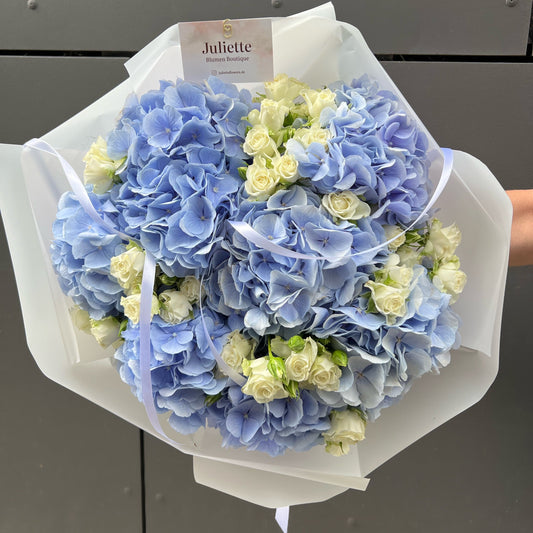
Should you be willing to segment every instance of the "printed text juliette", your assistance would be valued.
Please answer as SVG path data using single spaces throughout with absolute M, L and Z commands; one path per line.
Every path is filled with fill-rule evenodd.
M 215 44 L 211 44 L 205 41 L 205 48 L 202 52 L 202 54 L 221 54 L 234 53 L 251 52 L 252 48 L 252 43 L 234 42 L 236 43 L 227 43 L 224 41 L 219 41 Z

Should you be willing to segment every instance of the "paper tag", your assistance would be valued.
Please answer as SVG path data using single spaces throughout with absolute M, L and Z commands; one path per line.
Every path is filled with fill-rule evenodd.
M 267 18 L 261 19 L 246 19 L 179 23 L 179 30 L 184 76 L 185 80 L 196 81 L 206 80 L 209 76 L 216 76 L 226 81 L 236 83 L 256 82 L 273 79 L 272 29 L 271 20 Z

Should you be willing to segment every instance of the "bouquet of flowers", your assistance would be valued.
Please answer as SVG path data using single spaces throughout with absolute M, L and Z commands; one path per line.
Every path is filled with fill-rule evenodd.
M 366 488 L 366 475 L 408 445 L 480 399 L 497 374 L 499 336 L 511 217 L 505 194 L 488 169 L 473 157 L 457 152 L 441 150 L 374 57 L 357 30 L 322 13 L 272 20 L 273 60 L 278 77 L 260 85 L 237 86 L 214 76 L 198 84 L 183 80 L 177 27 L 170 28 L 127 63 L 131 78 L 42 139 L 24 147 L 0 145 L 0 206 L 15 270 L 30 350 L 44 374 L 194 457 L 196 481 L 261 505 L 277 507 L 323 500 L 350 488 Z M 72 324 L 96 337 L 100 347 Z
M 367 77 L 317 90 L 283 74 L 265 85 L 265 94 L 253 100 L 249 92 L 212 77 L 203 84 L 161 82 L 161 89 L 128 98 L 116 127 L 104 139 L 99 137 L 86 155 L 84 175 L 92 204 L 118 232 L 97 224 L 71 191 L 63 195 L 54 227 L 52 258 L 62 289 L 77 304 L 75 320 L 104 346 L 118 345 L 115 355 L 121 377 L 142 401 L 139 332 L 142 272 L 146 253 L 153 257 L 158 266 L 151 298 L 151 391 L 158 413 L 170 412 L 170 426 L 186 435 L 207 424 L 220 430 L 225 445 L 280 454 L 289 448 L 300 452 L 320 443 L 337 456 L 364 437 L 366 420 L 373 420 L 407 391 L 413 379 L 448 364 L 450 348 L 458 346 L 458 318 L 449 306 L 464 287 L 465 276 L 454 253 L 461 236 L 457 226 L 446 227 L 423 211 L 429 200 L 427 138 L 394 97 Z

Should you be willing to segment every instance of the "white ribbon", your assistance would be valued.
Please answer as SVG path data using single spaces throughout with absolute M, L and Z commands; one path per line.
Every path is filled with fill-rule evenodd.
M 54 156 L 60 163 L 71 188 L 75 196 L 84 210 L 93 220 L 96 223 L 111 233 L 117 235 L 126 241 L 132 240 L 132 238 L 118 230 L 104 215 L 97 212 L 92 203 L 85 187 L 73 167 L 50 145 L 42 139 L 32 139 L 23 146 Z
M 281 507 L 276 509 L 275 515 L 275 519 L 278 524 L 283 532 L 283 533 L 287 533 L 288 529 L 289 516 L 290 512 L 290 507 L 288 506 L 286 507 Z

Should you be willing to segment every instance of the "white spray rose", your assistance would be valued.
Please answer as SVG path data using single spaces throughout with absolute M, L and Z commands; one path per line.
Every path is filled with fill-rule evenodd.
M 327 146 L 327 141 L 331 139 L 332 135 L 329 129 L 321 128 L 317 123 L 313 123 L 311 127 L 307 128 L 300 128 L 295 131 L 293 138 L 301 143 L 304 148 L 308 148 L 307 147 L 314 142 L 322 144 L 323 146 Z
M 461 240 L 461 233 L 458 227 L 455 223 L 443 229 L 441 220 L 434 219 L 431 225 L 428 240 L 423 252 L 429 255 L 435 259 L 446 259 L 452 257 Z
M 400 255 L 393 253 L 389 255 L 385 268 L 375 273 L 375 278 L 377 282 L 381 282 L 394 287 L 403 288 L 407 288 L 410 284 L 413 277 L 413 269 L 410 267 L 400 266 Z
M 372 299 L 378 312 L 385 316 L 388 325 L 392 325 L 398 317 L 404 316 L 407 310 L 406 301 L 409 294 L 409 289 L 394 287 L 381 283 L 377 283 L 373 281 L 369 281 L 364 285 L 371 290 L 372 295 Z
M 116 278 L 121 287 L 123 287 L 127 291 L 131 290 L 141 283 L 145 256 L 145 252 L 136 246 L 133 246 L 125 252 L 112 258 L 110 262 L 110 272 L 112 276 Z
M 269 130 L 276 132 L 280 130 L 283 126 L 284 121 L 289 111 L 289 108 L 281 103 L 270 99 L 264 99 L 261 103 L 259 117 L 260 124 L 264 126 Z
M 92 320 L 91 325 L 90 332 L 101 346 L 105 348 L 113 344 L 120 339 L 119 333 L 120 329 L 120 322 L 115 317 L 106 317 L 100 320 Z
M 390 251 L 395 251 L 401 246 L 405 243 L 405 234 L 402 229 L 398 226 L 390 225 L 384 225 L 383 227 L 385 234 L 386 242 L 394 238 L 394 240 L 387 245 Z
M 84 180 L 86 184 L 92 184 L 94 193 L 99 194 L 107 192 L 113 186 L 113 177 L 123 161 L 115 161 L 108 157 L 107 150 L 107 146 L 106 142 L 102 137 L 98 137 L 97 141 L 91 145 L 90 149 L 82 160 L 86 163 L 84 171 Z
M 177 324 L 189 317 L 192 307 L 187 295 L 180 291 L 170 289 L 162 292 L 159 296 L 160 308 L 159 314 L 164 321 L 173 324 Z
M 338 193 L 333 193 L 327 194 L 322 197 L 322 204 L 327 211 L 336 218 L 343 220 L 357 220 L 370 215 L 371 209 L 369 205 L 359 199 L 356 194 L 350 191 L 343 191 Z
M 252 199 L 260 201 L 265 200 L 274 193 L 279 182 L 279 177 L 274 170 L 266 167 L 266 160 L 259 156 L 254 158 L 254 163 L 248 166 L 246 172 L 245 190 Z
M 334 391 L 338 390 L 340 383 L 340 379 L 342 372 L 338 366 L 327 356 L 317 356 L 313 365 L 310 371 L 308 381 L 319 389 L 329 391 Z
M 91 321 L 89 313 L 85 310 L 78 307 L 74 307 L 69 310 L 71 318 L 75 326 L 82 331 L 89 334 L 91 329 Z
M 270 137 L 268 128 L 262 124 L 257 124 L 250 129 L 247 134 L 243 146 L 243 151 L 252 156 L 261 155 L 269 157 L 273 157 L 278 154 L 276 142 Z
M 259 403 L 267 403 L 273 400 L 288 397 L 288 393 L 284 388 L 281 380 L 275 378 L 267 368 L 268 362 L 268 357 L 263 357 L 250 362 L 247 368 L 248 379 L 246 383 L 242 388 L 243 393 L 251 396 Z
M 233 331 L 229 336 L 221 352 L 222 359 L 233 369 L 240 372 L 243 359 L 249 357 L 253 349 L 254 345 L 253 341 L 247 339 L 238 331 Z
M 183 280 L 180 286 L 180 292 L 186 296 L 188 300 L 191 304 L 198 302 L 200 294 L 200 289 L 201 285 L 199 280 L 193 276 L 186 276 Z
M 398 248 L 396 252 L 400 259 L 400 265 L 412 268 L 415 265 L 420 263 L 420 257 L 421 257 L 420 253 L 411 247 L 406 245 L 405 245 Z
M 265 83 L 265 90 L 267 98 L 278 101 L 291 102 L 305 89 L 309 89 L 308 85 L 294 78 L 290 78 L 285 74 L 280 74 L 271 81 Z
M 313 118 L 318 119 L 323 109 L 328 107 L 335 110 L 337 106 L 335 102 L 335 94 L 331 90 L 326 88 L 320 91 L 310 89 L 301 91 L 301 94 L 305 101 L 308 107 L 309 115 Z
M 460 262 L 457 256 L 453 256 L 449 261 L 441 263 L 439 267 L 434 274 L 433 283 L 440 291 L 452 295 L 450 302 L 455 303 L 462 292 L 467 281 L 467 277 L 465 273 L 459 269 L 460 265 Z
M 296 182 L 300 177 L 298 173 L 298 163 L 294 157 L 289 154 L 285 154 L 281 156 L 274 158 L 272 161 L 275 173 L 277 174 L 279 178 L 282 183 L 290 184 Z
M 120 302 L 124 309 L 125 316 L 135 324 L 139 323 L 140 309 L 140 300 L 141 296 L 139 292 L 126 297 L 122 297 Z M 152 295 L 151 313 L 151 317 L 159 313 L 159 302 L 156 296 Z
M 395 266 L 387 269 L 387 274 L 390 279 L 390 284 L 397 287 L 402 287 L 407 288 L 410 284 L 413 277 L 413 269 L 409 267 L 401 266 Z
M 305 339 L 305 346 L 300 352 L 292 352 L 285 361 L 286 372 L 288 380 L 293 380 L 299 382 L 307 381 L 309 378 L 310 372 L 317 357 L 318 349 L 316 341 L 309 337 Z
M 347 454 L 351 446 L 363 440 L 365 436 L 366 423 L 357 412 L 348 409 L 344 411 L 334 411 L 331 415 L 331 426 L 329 430 L 323 434 L 326 444 L 326 451 L 337 456 Z

